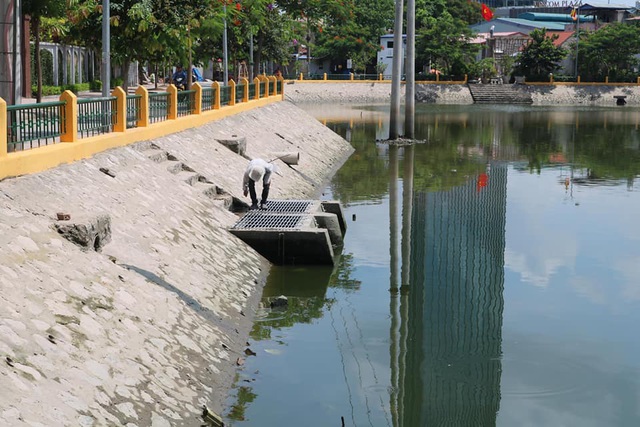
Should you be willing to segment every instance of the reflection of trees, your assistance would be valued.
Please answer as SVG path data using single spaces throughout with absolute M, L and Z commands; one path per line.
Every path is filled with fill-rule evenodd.
M 257 396 L 250 387 L 242 386 L 237 388 L 236 402 L 231 408 L 228 415 L 228 418 L 235 421 L 245 421 L 245 413 L 246 409 L 250 403 L 254 401 Z M 213 426 L 213 423 L 210 424 Z
M 265 317 L 254 323 L 250 336 L 255 340 L 266 340 L 271 338 L 272 330 L 292 327 L 297 324 L 310 323 L 315 319 L 321 318 L 325 309 L 330 309 L 334 302 L 333 298 L 326 298 L 323 292 L 321 296 L 297 297 L 288 296 L 288 306 L 280 308 L 269 309 Z M 343 254 L 334 273 L 329 280 L 330 287 L 356 291 L 360 286 L 360 282 L 352 278 L 353 268 L 353 254 Z M 263 305 L 269 307 L 273 297 L 263 298 Z M 305 286 L 305 282 L 301 280 L 297 286 Z
M 581 134 L 585 131 L 595 136 L 577 141 L 575 145 L 575 164 L 581 167 L 587 168 L 591 179 L 605 178 L 620 179 L 633 179 L 640 174 L 640 152 L 637 146 L 632 148 L 629 144 L 629 127 L 615 127 L 605 134 L 598 136 L 595 132 L 591 132 L 587 129 L 580 129 Z
M 332 184 L 332 192 L 336 198 L 346 205 L 354 201 L 369 200 L 380 200 L 387 192 L 388 181 L 386 177 L 387 165 L 383 157 L 378 155 L 378 147 L 375 143 L 375 126 L 367 126 L 363 124 L 351 127 L 348 123 L 338 126 L 332 126 L 333 130 L 344 137 L 350 132 L 350 138 L 348 138 L 355 149 L 354 153 L 337 173 Z
M 338 267 L 336 271 L 329 281 L 329 287 L 334 288 L 338 288 L 347 291 L 356 291 L 360 289 L 361 281 L 352 278 L 354 270 L 354 265 L 353 254 L 349 253 L 350 254 L 343 254 L 338 264 Z

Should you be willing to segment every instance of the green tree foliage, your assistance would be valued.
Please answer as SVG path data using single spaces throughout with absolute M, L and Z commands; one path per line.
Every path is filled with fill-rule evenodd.
M 619 23 L 614 23 L 603 27 L 594 32 L 581 32 L 578 55 L 578 67 L 579 75 L 589 81 L 602 81 L 608 76 L 611 81 L 623 81 L 633 79 L 632 68 L 638 65 L 638 60 L 635 56 L 640 50 L 640 26 Z
M 472 37 L 471 31 L 463 20 L 454 16 L 445 4 L 440 7 L 432 7 L 429 11 L 430 15 L 424 15 L 416 34 L 416 61 L 440 70 L 446 74 L 452 74 L 460 76 L 468 72 L 468 64 L 472 63 L 478 46 L 467 43 Z
M 556 71 L 559 67 L 559 62 L 568 54 L 564 48 L 555 46 L 553 42 L 559 37 L 555 34 L 549 37 L 546 34 L 546 28 L 533 30 L 530 34 L 532 40 L 517 57 L 516 72 L 526 77 L 532 81 L 539 81 L 548 79 L 550 73 Z

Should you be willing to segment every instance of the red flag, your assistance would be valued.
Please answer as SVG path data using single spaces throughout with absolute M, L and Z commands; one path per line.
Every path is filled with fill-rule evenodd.
M 481 6 L 481 12 L 482 16 L 486 21 L 490 21 L 493 17 L 493 13 L 489 7 L 485 4 L 483 3 Z

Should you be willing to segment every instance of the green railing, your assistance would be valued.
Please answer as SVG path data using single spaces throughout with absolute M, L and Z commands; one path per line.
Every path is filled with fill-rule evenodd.
M 282 94 L 282 82 L 281 80 L 277 80 L 276 82 L 276 86 L 277 92 L 278 94 Z
M 142 95 L 128 95 L 127 97 L 126 106 L 127 128 L 133 128 L 137 127 L 138 122 L 140 119 L 141 114 L 141 110 L 140 103 L 141 103 Z
M 116 123 L 116 97 L 101 97 L 99 98 L 85 98 L 77 100 L 78 108 L 78 133 L 81 138 L 113 132 L 113 128 Z
M 149 92 L 149 122 L 154 123 L 164 121 L 168 119 L 168 113 L 170 105 L 170 92 Z
M 27 105 L 13 105 L 7 106 L 7 151 L 11 152 L 40 147 L 45 145 L 54 144 L 64 131 L 65 120 L 64 119 L 64 110 L 65 102 L 59 101 Z
M 190 115 L 193 113 L 195 105 L 195 90 L 186 90 L 184 91 L 179 91 L 177 95 L 177 107 L 178 105 L 177 114 L 180 117 Z
M 327 80 L 350 80 L 351 78 L 350 74 L 327 74 Z M 309 76 L 304 76 L 305 79 L 314 80 L 322 80 L 324 79 L 324 75 L 311 75 Z
M 261 81 L 260 84 L 260 98 L 261 98 L 265 97 L 266 87 L 265 83 Z
M 213 87 L 202 88 L 202 111 L 208 111 L 213 109 L 214 107 L 215 91 L 217 90 Z
M 231 87 L 229 86 L 221 86 L 220 89 L 220 105 L 222 106 L 226 106 L 229 104 Z
M 249 99 L 251 100 L 255 99 L 256 89 L 256 84 L 254 83 L 250 83 L 249 86 Z
M 274 93 L 274 88 L 275 82 L 270 80 L 268 82 L 268 92 L 267 94 L 268 96 Z
M 236 103 L 240 103 L 243 102 L 245 85 L 236 85 L 235 89 L 236 91 Z

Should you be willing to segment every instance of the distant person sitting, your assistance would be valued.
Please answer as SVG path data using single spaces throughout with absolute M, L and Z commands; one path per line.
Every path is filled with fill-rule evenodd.
M 251 210 L 258 209 L 258 201 L 255 186 L 256 182 L 262 180 L 262 191 L 260 205 L 260 209 L 266 209 L 266 205 L 270 187 L 271 175 L 274 170 L 274 165 L 262 159 L 258 158 L 250 161 L 245 171 L 243 178 L 243 193 L 245 197 L 250 194 L 252 203 L 250 208 Z
M 177 66 L 175 71 L 172 77 L 172 80 L 176 87 L 180 89 L 184 89 L 186 88 L 187 76 L 186 72 L 184 70 L 181 66 Z

